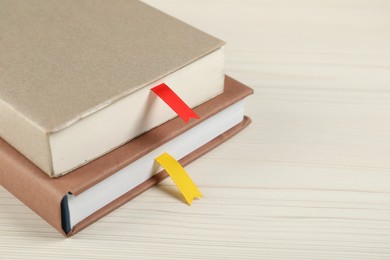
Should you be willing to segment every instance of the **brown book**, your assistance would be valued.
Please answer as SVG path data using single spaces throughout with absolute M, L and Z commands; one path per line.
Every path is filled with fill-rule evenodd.
M 186 124 L 180 118 L 176 118 L 138 137 L 90 163 L 83 166 L 62 177 L 54 179 L 48 176 L 5 141 L 0 138 L 0 184 L 24 203 L 64 235 L 71 236 L 78 232 L 162 180 L 168 175 L 162 170 L 136 186 L 80 221 L 75 225 L 71 226 L 69 222 L 69 209 L 68 200 L 69 196 L 79 197 L 111 178 L 124 169 L 140 161 L 146 156 L 167 144 L 174 141 L 205 123 L 211 122 L 230 109 L 235 114 L 235 108 L 242 100 L 253 92 L 253 90 L 226 76 L 224 92 L 211 100 L 195 108 L 195 112 L 200 116 L 202 120 L 194 120 Z M 249 124 L 250 119 L 242 114 L 240 120 L 221 134 L 205 143 L 195 150 L 185 155 L 180 161 L 184 166 L 230 138 Z M 207 127 L 204 132 L 210 132 L 212 127 Z M 226 118 L 217 119 L 224 123 Z
M 149 90 L 153 87 L 164 82 L 183 99 L 190 107 L 194 107 L 223 92 L 224 66 L 223 42 L 142 2 L 133 0 L 59 1 L 44 0 L 30 1 L 0 1 L 0 136 L 49 175 L 54 177 L 63 175 L 116 148 L 137 136 L 175 117 L 175 113 Z

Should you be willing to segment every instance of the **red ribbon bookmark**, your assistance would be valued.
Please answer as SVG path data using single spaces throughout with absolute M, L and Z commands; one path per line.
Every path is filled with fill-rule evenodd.
M 151 89 L 151 90 L 165 102 L 172 109 L 187 123 L 190 119 L 191 118 L 199 118 L 199 116 L 185 103 L 184 102 L 175 92 L 164 83 L 161 84 Z

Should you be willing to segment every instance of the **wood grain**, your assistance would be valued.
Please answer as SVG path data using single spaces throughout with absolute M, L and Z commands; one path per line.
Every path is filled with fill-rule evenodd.
M 211 1 L 199 0 L 146 0 L 152 5 L 226 41 L 226 73 L 253 87 L 256 93 L 247 101 L 247 114 L 252 117 L 253 123 L 248 129 L 186 168 L 204 195 L 203 199 L 196 201 L 189 208 L 181 199 L 170 180 L 150 190 L 71 239 L 64 239 L 53 229 L 5 190 L 0 187 L 0 259 L 270 259 L 390 259 L 390 5 L 389 1 L 369 0 L 316 0 L 274 0 Z

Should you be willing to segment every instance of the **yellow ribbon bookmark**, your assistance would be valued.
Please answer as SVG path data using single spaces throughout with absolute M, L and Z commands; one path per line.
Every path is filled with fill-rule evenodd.
M 177 160 L 175 160 L 172 156 L 167 153 L 163 153 L 155 159 L 166 171 L 172 179 L 183 195 L 188 204 L 191 205 L 194 198 L 201 197 L 203 196 L 191 179 L 187 173 Z

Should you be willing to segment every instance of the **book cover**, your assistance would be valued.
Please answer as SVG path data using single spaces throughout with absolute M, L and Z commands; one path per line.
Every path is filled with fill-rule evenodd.
M 65 233 L 63 228 L 61 204 L 65 196 L 70 193 L 76 196 L 110 176 L 114 174 L 119 170 L 137 160 L 137 159 L 200 123 L 201 119 L 186 124 L 180 118 L 176 118 L 140 136 L 120 147 L 90 163 L 60 178 L 53 179 L 48 176 L 6 142 L 0 139 L 0 184 L 33 210 L 61 233 L 68 236 L 73 235 L 128 201 L 132 198 L 163 179 L 167 176 L 165 172 L 161 172 L 94 213 L 79 223 L 69 232 Z M 223 93 L 203 104 L 195 108 L 196 113 L 204 120 L 211 117 L 219 111 L 226 108 L 251 94 L 253 90 L 228 77 L 225 80 L 225 88 Z M 243 121 L 180 160 L 181 164 L 186 165 L 231 137 L 249 124 L 251 119 L 245 117 Z
M 145 88 L 151 84 L 156 84 L 162 81 L 170 83 L 170 87 L 180 94 L 192 108 L 223 91 L 223 42 L 141 2 L 132 0 L 106 1 L 63 1 L 57 2 L 48 0 L 26 1 L 0 1 L 0 136 L 28 158 L 49 175 L 59 176 L 96 158 L 148 130 L 174 117 L 169 108 L 161 107 Z M 57 135 L 67 131 L 68 135 L 60 139 Z M 86 149 L 99 140 L 94 149 Z M 144 122 L 144 114 L 149 115 Z M 103 139 L 110 134 L 111 139 Z

